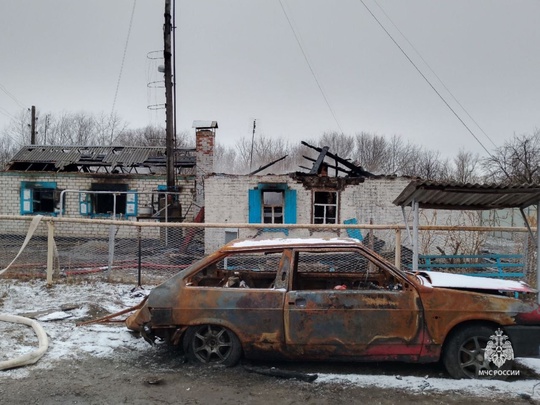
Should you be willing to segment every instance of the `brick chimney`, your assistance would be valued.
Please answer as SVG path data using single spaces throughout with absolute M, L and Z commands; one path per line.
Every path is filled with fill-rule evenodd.
M 196 197 L 195 201 L 198 206 L 203 207 L 204 205 L 204 178 L 214 172 L 214 154 L 215 132 L 218 127 L 217 121 L 194 121 L 192 127 L 195 128 L 196 136 Z

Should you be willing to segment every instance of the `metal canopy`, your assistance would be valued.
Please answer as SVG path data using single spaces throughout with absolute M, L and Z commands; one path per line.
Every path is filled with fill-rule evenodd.
M 419 208 L 458 210 L 484 210 L 514 208 L 519 208 L 533 239 L 534 235 L 523 210 L 530 205 L 537 205 L 537 218 L 540 218 L 540 185 L 534 184 L 510 185 L 449 183 L 415 180 L 410 183 L 406 187 L 394 201 L 395 205 L 401 206 L 407 231 L 409 230 L 404 207 L 411 206 L 413 214 L 413 232 L 411 241 L 413 249 L 412 265 L 413 271 L 418 271 L 419 251 L 418 235 L 419 231 Z M 537 228 L 536 237 L 537 253 L 536 274 L 537 288 L 540 292 L 540 241 Z M 537 301 L 540 305 L 540 293 L 538 293 Z
M 534 184 L 511 185 L 489 184 L 470 184 L 437 182 L 416 180 L 410 183 L 392 203 L 401 207 L 412 206 L 413 200 L 422 208 L 457 210 L 485 210 L 511 208 L 519 208 L 523 209 L 540 201 L 540 185 Z

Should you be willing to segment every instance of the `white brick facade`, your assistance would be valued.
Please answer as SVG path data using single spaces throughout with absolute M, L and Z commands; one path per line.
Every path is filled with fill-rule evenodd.
M 205 179 L 205 221 L 212 223 L 237 224 L 248 223 L 249 217 L 249 190 L 254 189 L 260 184 L 286 184 L 290 190 L 296 190 L 296 224 L 312 224 L 313 208 L 313 191 L 330 190 L 320 183 L 315 186 L 305 186 L 301 180 L 290 175 L 241 176 L 229 175 L 213 175 Z M 410 181 L 409 177 L 387 177 L 366 178 L 364 182 L 352 181 L 347 185 L 347 180 L 341 179 L 342 188 L 338 193 L 338 220 L 341 224 L 344 220 L 354 218 L 360 223 L 367 224 L 372 219 L 374 224 L 390 224 L 403 223 L 401 209 L 392 203 Z M 206 250 L 210 251 L 224 244 L 226 229 L 207 229 L 205 238 Z M 288 236 L 307 236 L 307 230 L 291 230 Z M 244 229 L 240 231 L 239 237 L 252 237 L 256 231 Z M 313 232 L 318 236 L 324 236 L 320 233 Z
M 115 175 L 110 174 L 62 173 L 20 172 L 0 172 L 0 189 L 2 193 L 0 197 L 0 215 L 21 215 L 21 182 L 55 182 L 58 190 L 90 190 L 92 183 L 101 183 L 127 184 L 128 189 L 138 191 L 138 211 L 142 207 L 150 205 L 152 197 L 150 192 L 156 192 L 158 186 L 167 184 L 165 176 L 144 174 Z M 183 209 L 182 214 L 188 222 L 192 221 L 198 210 L 193 203 L 195 183 L 193 175 L 184 177 L 177 177 L 177 185 L 181 187 L 180 200 Z M 79 218 L 89 218 L 80 214 L 79 207 L 79 193 L 67 191 L 65 196 L 64 217 Z M 1 221 L 0 233 L 7 234 L 20 234 L 26 232 L 28 221 Z M 78 227 L 73 224 L 64 223 L 55 225 L 62 236 L 71 236 L 88 235 L 89 225 Z M 100 237 L 107 236 L 107 227 L 95 227 L 98 232 L 95 236 Z M 40 227 L 40 233 L 46 231 L 44 227 Z M 128 220 L 136 221 L 136 217 Z

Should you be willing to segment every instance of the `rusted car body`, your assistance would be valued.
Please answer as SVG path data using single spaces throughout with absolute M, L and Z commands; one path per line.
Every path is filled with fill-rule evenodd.
M 515 356 L 538 356 L 540 341 L 540 309 L 536 303 L 516 297 L 536 293 L 526 283 L 429 272 L 415 273 L 400 270 L 355 239 L 336 238 L 332 239 L 281 239 L 234 241 L 186 269 L 152 290 L 141 308 L 126 320 L 128 328 L 141 332 L 150 342 L 158 337 L 176 345 L 181 344 L 191 360 L 202 362 L 217 362 L 229 365 L 236 364 L 242 355 L 248 358 L 273 358 L 317 360 L 436 362 L 442 359 L 451 375 L 457 378 L 478 376 L 478 371 L 494 367 L 483 355 L 487 341 L 499 327 L 512 343 Z

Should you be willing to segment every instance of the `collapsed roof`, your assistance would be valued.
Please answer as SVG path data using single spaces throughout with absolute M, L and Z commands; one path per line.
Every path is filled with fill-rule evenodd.
M 6 167 L 6 171 L 79 172 L 133 173 L 145 173 L 163 170 L 166 166 L 167 157 L 165 147 L 102 146 L 54 146 L 30 145 L 22 148 L 10 161 Z M 195 149 L 175 149 L 174 168 L 192 168 L 196 166 Z

